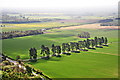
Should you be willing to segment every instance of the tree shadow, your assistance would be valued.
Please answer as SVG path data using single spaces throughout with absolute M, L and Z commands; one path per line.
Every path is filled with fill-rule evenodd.
M 110 45 L 102 45 L 108 47 Z
M 71 55 L 71 53 L 63 52 L 65 53 L 61 53 L 67 55 Z
M 80 53 L 80 51 L 72 51 L 70 52 L 76 53 Z
M 60 55 L 56 55 L 56 57 L 63 57 Z
M 66 53 L 66 55 L 71 55 L 71 53 Z
M 61 53 L 64 54 L 68 54 L 65 52 Z
M 101 46 L 96 46 L 96 48 L 104 48 Z
M 90 48 L 88 49 L 96 50 L 96 48 Z

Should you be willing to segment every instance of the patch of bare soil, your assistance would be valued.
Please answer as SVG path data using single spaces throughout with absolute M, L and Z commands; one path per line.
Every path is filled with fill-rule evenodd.
M 85 29 L 120 29 L 120 27 L 118 26 L 100 26 L 99 22 L 98 24 L 89 24 L 77 26 L 73 26 L 61 28 L 59 29 L 64 30 L 69 30 L 82 28 Z

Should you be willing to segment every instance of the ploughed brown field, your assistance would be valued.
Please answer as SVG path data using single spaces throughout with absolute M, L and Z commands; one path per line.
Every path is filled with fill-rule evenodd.
M 65 30 L 69 30 L 82 28 L 89 29 L 120 29 L 120 27 L 118 26 L 100 26 L 100 24 L 98 23 L 96 24 L 89 24 L 77 26 L 73 26 L 61 28 L 59 29 Z

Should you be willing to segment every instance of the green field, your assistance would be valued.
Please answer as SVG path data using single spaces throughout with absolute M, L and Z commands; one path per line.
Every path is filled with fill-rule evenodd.
M 116 56 L 104 54 L 95 53 L 87 52 L 83 52 L 79 54 L 74 53 L 73 52 L 71 56 L 64 56 L 63 54 L 61 58 L 57 58 L 53 57 L 53 58 L 47 61 L 48 60 L 40 60 L 36 63 L 29 63 L 32 64 L 35 68 L 40 69 L 44 72 L 44 73 L 53 78 L 114 78 L 118 76 L 117 71 L 118 62 L 117 61 L 118 57 Z
M 58 58 L 54 57 L 49 60 L 39 60 L 35 63 L 28 63 L 31 64 L 36 68 L 41 70 L 47 75 L 53 78 L 113 78 L 118 77 L 117 71 L 119 70 L 117 69 L 118 63 L 118 41 L 118 31 L 116 30 L 111 30 L 103 29 L 105 30 L 89 29 L 83 29 L 67 30 L 53 29 L 55 30 L 50 30 L 48 31 L 52 33 L 49 33 L 41 35 L 35 35 L 31 36 L 21 37 L 10 39 L 2 40 L 3 46 L 3 52 L 7 55 L 15 59 L 15 56 L 20 55 L 22 59 L 28 59 L 29 57 L 29 48 L 33 47 L 37 48 L 39 56 L 40 56 L 40 45 L 44 44 L 45 45 L 51 47 L 51 44 L 60 45 L 64 42 L 67 42 L 85 40 L 80 38 L 79 37 L 78 39 L 77 34 L 83 31 L 86 31 L 90 33 L 91 35 L 91 37 L 99 36 L 100 37 L 104 36 L 108 37 L 109 43 L 110 43 L 109 46 L 110 47 L 98 48 L 95 50 L 90 50 L 87 52 L 80 51 L 82 52 L 80 53 L 72 53 L 72 55 L 68 56 L 64 55 L 63 54 L 61 58 Z

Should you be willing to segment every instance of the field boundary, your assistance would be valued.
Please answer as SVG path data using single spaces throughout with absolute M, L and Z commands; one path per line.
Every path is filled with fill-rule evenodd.
M 106 54 L 113 55 L 120 56 L 119 54 L 114 54 L 102 52 L 98 52 L 92 51 L 87 51 L 90 52 L 95 53 Z

